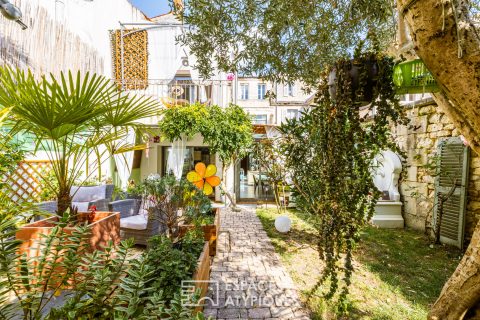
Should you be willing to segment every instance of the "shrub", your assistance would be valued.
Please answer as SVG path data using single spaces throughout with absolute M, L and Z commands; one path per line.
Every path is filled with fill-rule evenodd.
M 89 253 L 88 242 L 83 241 L 88 232 L 86 226 L 77 226 L 71 234 L 64 232 L 70 217 L 64 216 L 50 234 L 43 238 L 44 243 L 38 256 L 31 259 L 17 253 L 21 241 L 15 240 L 15 219 L 7 219 L 0 216 L 0 319 L 12 319 L 20 315 L 23 319 L 164 319 L 203 319 L 202 315 L 194 315 L 192 310 L 181 305 L 178 293 L 181 280 L 190 278 L 196 266 L 201 239 L 188 235 L 181 244 L 173 244 L 164 239 L 157 241 L 163 245 L 154 246 L 144 254 L 136 259 L 127 260 L 133 241 L 124 241 L 117 247 L 109 246 L 103 251 L 96 251 Z M 46 306 L 57 295 L 64 291 L 66 300 L 63 306 L 47 311 Z M 17 301 L 8 304 L 11 294 L 16 295 Z M 158 280 L 160 269 L 168 273 Z
M 178 213 L 181 208 L 185 214 L 185 222 L 194 222 L 205 217 L 211 210 L 210 200 L 204 195 L 202 191 L 197 188 L 191 183 L 185 179 L 177 180 L 174 176 L 168 175 L 163 177 L 156 177 L 148 178 L 143 182 L 144 194 L 152 206 L 151 210 L 154 218 L 159 220 L 160 224 L 167 230 L 167 234 L 172 240 L 177 238 L 179 229 L 178 226 L 183 218 Z

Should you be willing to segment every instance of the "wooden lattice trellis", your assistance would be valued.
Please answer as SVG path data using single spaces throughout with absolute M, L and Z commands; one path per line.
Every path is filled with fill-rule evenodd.
M 127 29 L 123 31 L 123 76 L 122 73 L 122 34 L 121 30 L 116 30 L 112 31 L 112 55 L 114 76 L 120 87 L 123 82 L 123 89 L 129 90 L 136 89 L 144 89 L 147 87 L 148 71 L 148 34 L 146 30 Z
M 49 161 L 41 160 L 27 160 L 20 163 L 19 164 L 15 172 L 4 178 L 5 186 L 8 190 L 9 197 L 14 201 L 23 201 L 32 202 L 37 201 L 42 190 L 41 189 L 40 181 L 42 173 L 47 171 L 51 168 L 51 164 Z

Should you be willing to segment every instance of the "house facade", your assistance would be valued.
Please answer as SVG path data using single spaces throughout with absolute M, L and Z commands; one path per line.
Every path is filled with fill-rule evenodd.
M 152 97 L 167 107 L 173 103 L 183 104 L 196 102 L 224 106 L 236 102 L 252 115 L 255 124 L 273 126 L 281 124 L 285 119 L 298 117 L 300 113 L 308 104 L 308 95 L 304 94 L 300 83 L 285 85 L 268 83 L 254 77 L 238 77 L 227 81 L 227 74 L 218 71 L 210 79 L 202 79 L 193 67 L 196 61 L 187 48 L 178 44 L 175 38 L 183 32 L 183 24 L 170 12 L 150 19 L 126 0 L 104 0 L 100 1 L 74 0 L 19 0 L 15 2 L 22 11 L 28 30 L 22 31 L 14 21 L 2 20 L 0 24 L 0 56 L 4 64 L 30 70 L 37 75 L 74 71 L 97 73 L 112 79 L 124 92 Z M 148 142 L 148 149 L 134 152 L 126 157 L 128 163 L 113 160 L 102 165 L 103 176 L 96 179 L 113 179 L 116 184 L 124 183 L 126 179 L 142 180 L 151 174 L 166 174 L 170 156 L 178 151 L 179 146 L 152 135 Z M 195 136 L 192 140 L 182 142 L 183 172 L 189 171 L 199 161 L 221 165 L 216 156 L 210 153 L 201 136 Z M 240 170 L 232 168 L 228 177 L 230 191 L 239 190 L 235 183 L 239 181 Z M 29 160 L 45 161 L 49 159 L 47 151 L 29 155 Z M 156 126 L 161 118 L 153 117 L 144 121 L 146 125 Z M 97 161 L 92 155 L 86 172 L 93 172 Z M 26 139 L 25 144 L 33 151 L 33 144 Z M 216 199 L 220 201 L 220 192 L 216 191 Z
M 309 107 L 312 99 L 313 95 L 305 92 L 302 83 L 298 81 L 288 84 L 269 82 L 257 77 L 252 77 L 240 76 L 235 80 L 236 90 L 236 103 L 247 111 L 252 116 L 254 124 L 261 125 L 279 125 L 287 119 L 299 118 L 302 111 Z

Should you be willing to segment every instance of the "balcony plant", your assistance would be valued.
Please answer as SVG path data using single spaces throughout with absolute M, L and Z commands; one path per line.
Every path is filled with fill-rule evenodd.
M 141 147 L 123 143 L 130 130 L 143 131 L 147 129 L 140 121 L 141 119 L 156 115 L 159 104 L 151 99 L 129 95 L 118 91 L 114 84 L 103 76 L 77 73 L 75 77 L 71 72 L 67 74 L 61 73 L 59 78 L 42 76 L 38 81 L 33 74 L 5 67 L 0 67 L 0 108 L 10 108 L 9 123 L 11 127 L 11 134 L 24 133 L 33 134 L 37 149 L 51 150 L 47 154 L 52 163 L 52 167 L 58 186 L 56 193 L 58 204 L 58 214 L 62 215 L 72 204 L 70 190 L 76 180 L 81 176 L 82 170 L 92 154 L 97 156 L 96 166 L 100 167 L 103 161 L 113 154 L 124 152 Z M 90 178 L 91 172 L 84 180 Z

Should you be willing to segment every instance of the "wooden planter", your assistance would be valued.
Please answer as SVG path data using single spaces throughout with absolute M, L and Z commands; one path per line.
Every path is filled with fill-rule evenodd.
M 209 253 L 212 257 L 216 255 L 216 251 L 218 235 L 220 227 L 220 215 L 219 208 L 212 209 L 215 213 L 215 221 L 213 225 L 205 225 L 201 226 L 202 230 L 204 234 L 204 240 L 208 242 L 210 248 Z M 190 225 L 183 225 L 179 226 L 179 236 L 182 237 L 190 230 L 194 229 L 196 226 L 188 224 Z
M 210 248 L 209 242 L 206 241 L 202 252 L 199 258 L 196 270 L 194 274 L 193 279 L 195 282 L 195 290 L 200 289 L 201 294 L 200 295 L 199 304 L 202 304 L 204 298 L 207 294 L 210 277 L 210 259 L 209 246 Z M 195 312 L 200 312 L 203 310 L 203 306 L 199 306 L 195 308 Z
M 97 250 L 103 250 L 110 240 L 116 245 L 120 242 L 120 212 L 96 212 L 93 218 L 93 222 L 88 225 L 90 232 L 88 239 L 92 251 Z M 55 226 L 54 222 L 58 222 L 58 217 L 52 217 L 28 224 L 20 228 L 16 233 L 16 239 L 23 241 L 19 249 L 21 254 L 26 253 L 28 257 L 34 257 L 41 254 L 42 241 L 45 241 L 42 235 L 46 235 L 50 234 Z M 87 221 L 89 213 L 78 213 L 78 221 Z M 71 233 L 75 229 L 72 227 L 68 227 L 64 229 L 67 233 Z

